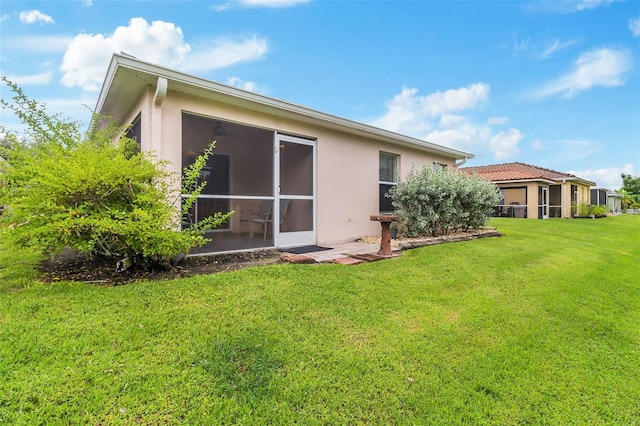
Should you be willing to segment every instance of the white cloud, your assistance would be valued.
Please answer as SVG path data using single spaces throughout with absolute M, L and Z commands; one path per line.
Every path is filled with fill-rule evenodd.
M 259 93 L 265 93 L 265 90 L 260 87 L 257 83 L 250 81 L 246 81 L 236 76 L 232 76 L 226 79 L 226 84 L 245 90 L 252 92 Z
M 531 42 L 530 38 L 523 38 L 525 39 L 514 40 L 513 45 L 513 50 L 517 52 L 525 51 L 528 50 Z
M 490 86 L 484 83 L 476 83 L 460 88 L 419 96 L 417 89 L 404 87 L 399 94 L 386 104 L 386 112 L 380 117 L 369 122 L 373 125 L 449 147 L 476 153 L 480 151 L 490 152 L 495 158 L 502 159 L 510 157 L 519 152 L 518 146 L 523 137 L 520 131 L 514 128 L 494 134 L 493 126 L 505 125 L 510 120 L 506 117 L 490 117 L 477 122 L 470 118 L 469 114 L 480 108 L 489 101 Z
M 419 137 L 431 127 L 427 115 L 419 108 L 419 99 L 415 96 L 419 90 L 412 88 L 412 89 L 404 87 L 399 94 L 386 104 L 387 111 L 383 116 L 376 119 L 371 122 L 372 125 L 393 131 Z
M 495 158 L 500 160 L 509 158 L 519 153 L 518 145 L 523 136 L 520 131 L 514 128 L 512 128 L 507 131 L 501 131 L 490 138 L 489 147 Z
M 235 1 L 225 2 L 213 6 L 213 10 L 220 11 L 236 8 L 254 8 L 258 7 L 271 8 L 285 8 L 298 6 L 309 2 L 311 0 L 237 0 Z
M 606 7 L 610 4 L 619 0 L 541 0 L 534 0 L 529 3 L 527 8 L 529 11 L 536 12 L 540 11 L 561 14 L 566 14 L 595 9 L 601 7 Z
M 621 176 L 622 173 L 636 175 L 633 165 L 629 163 L 621 167 L 612 167 L 596 169 L 588 169 L 580 171 L 569 171 L 567 172 L 582 178 L 596 182 L 597 186 L 614 190 L 621 188 L 623 184 Z
M 576 61 L 574 70 L 560 77 L 545 84 L 534 91 L 533 97 L 537 99 L 558 95 L 568 98 L 573 98 L 579 93 L 598 86 L 610 88 L 624 85 L 626 75 L 632 67 L 631 52 L 626 49 L 618 50 L 602 48 L 583 53 Z
M 307 3 L 311 0 L 239 0 L 238 3 L 244 6 L 249 7 L 261 7 L 280 8 L 297 6 L 303 4 Z
M 549 164 L 555 164 L 559 166 L 574 163 L 582 159 L 596 154 L 602 151 L 605 147 L 605 145 L 599 142 L 585 139 L 559 139 L 549 144 L 551 148 L 549 152 L 553 152 L 553 158 L 549 160 Z
M 566 3 L 574 4 L 575 10 L 579 11 L 584 10 L 588 10 L 595 9 L 602 6 L 606 7 L 606 6 L 618 0 L 582 0 L 578 1 L 570 1 Z
M 443 129 L 449 129 L 457 127 L 467 122 L 467 118 L 464 116 L 453 114 L 444 114 L 440 119 L 439 123 L 439 127 Z
M 212 40 L 206 44 L 203 48 L 194 49 L 192 53 L 185 58 L 185 62 L 181 69 L 190 72 L 203 72 L 226 67 L 238 63 L 254 61 L 264 57 L 268 50 L 268 45 L 266 39 L 255 36 L 251 36 L 243 39 L 220 38 Z
M 7 21 L 10 17 L 10 15 L 6 14 L 4 14 L 0 16 L 0 23 L 3 22 Z
M 640 17 L 630 18 L 628 25 L 629 30 L 631 31 L 634 37 L 640 37 Z
M 467 119 L 454 128 L 442 129 L 437 129 L 431 132 L 426 136 L 425 140 L 445 146 L 475 153 L 480 149 L 487 145 L 491 135 L 491 128 L 488 126 L 476 124 Z
M 93 5 L 93 0 L 84 0 L 83 2 L 83 6 L 88 7 L 94 6 Z
M 509 122 L 509 119 L 506 117 L 489 117 L 487 121 L 488 124 L 491 125 L 503 125 Z
M 419 98 L 421 108 L 431 116 L 436 116 L 452 112 L 461 111 L 475 108 L 479 105 L 488 101 L 490 90 L 490 86 L 485 83 L 476 83 L 465 87 L 457 89 L 451 89 L 444 92 L 437 92 L 429 95 L 423 98 Z
M 181 64 L 186 54 L 190 50 L 190 46 L 184 42 L 182 30 L 171 23 L 160 21 L 153 21 L 150 25 L 144 18 L 132 18 L 127 27 L 119 26 L 111 36 L 82 34 L 75 37 L 65 52 L 60 69 L 63 73 L 62 83 L 68 86 L 79 86 L 86 90 L 98 90 L 102 82 L 105 70 L 113 52 L 124 51 L 143 60 L 171 67 L 176 67 Z
M 113 52 L 125 52 L 143 60 L 164 66 L 191 71 L 206 71 L 231 65 L 240 62 L 255 60 L 267 53 L 267 41 L 254 36 L 242 40 L 218 39 L 211 41 L 204 47 L 192 50 L 191 46 L 185 42 L 182 30 L 171 22 L 153 21 L 150 25 L 144 18 L 132 18 L 127 26 L 117 27 L 112 35 L 94 34 L 80 34 L 73 39 L 66 50 L 60 69 L 63 73 L 62 83 L 69 87 L 78 86 L 89 91 L 98 90 L 102 84 L 104 73 Z
M 29 10 L 20 12 L 19 17 L 20 21 L 27 24 L 32 24 L 38 22 L 50 24 L 48 23 L 55 23 L 52 17 L 41 12 L 37 10 Z
M 372 121 L 371 124 L 385 129 L 419 137 L 423 136 L 425 132 L 432 128 L 430 120 L 450 113 L 473 109 L 489 100 L 490 86 L 484 83 L 476 83 L 457 89 L 451 89 L 444 92 L 437 92 L 424 96 L 418 96 L 418 89 L 404 87 L 400 93 L 387 103 L 387 112 L 381 117 Z
M 15 75 L 11 76 L 7 76 L 8 80 L 20 86 L 27 86 L 31 85 L 48 84 L 52 79 L 54 75 L 50 72 L 43 73 L 34 75 L 25 75 L 21 76 Z
M 550 58 L 559 52 L 579 43 L 579 39 L 560 40 L 560 38 L 540 40 L 535 40 L 530 37 L 522 39 L 517 39 L 518 35 L 512 35 L 513 52 L 518 55 L 532 58 L 545 60 Z
M 560 39 L 555 39 L 549 44 L 540 52 L 539 57 L 543 59 L 547 59 L 551 57 L 556 53 L 569 47 L 575 44 L 576 42 L 575 40 L 571 40 L 562 42 Z
M 73 38 L 64 36 L 29 36 L 27 37 L 5 38 L 2 48 L 3 50 L 12 51 L 36 53 L 51 53 L 64 52 L 73 40 Z
M 94 36 L 85 34 L 80 34 L 74 38 L 73 42 L 69 46 L 64 55 L 60 70 L 64 73 L 61 82 L 68 87 L 80 86 L 85 90 L 92 91 L 99 90 L 110 56 L 115 50 L 109 39 L 99 35 Z
M 532 142 L 532 148 L 537 151 L 541 151 L 545 150 L 545 146 L 543 144 L 540 140 L 537 139 Z

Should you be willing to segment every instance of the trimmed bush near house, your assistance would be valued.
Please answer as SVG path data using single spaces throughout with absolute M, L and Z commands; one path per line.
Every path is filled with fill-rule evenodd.
M 586 218 L 601 218 L 607 216 L 607 207 L 602 205 L 597 205 L 579 204 L 577 211 L 577 217 Z
M 401 218 L 401 232 L 410 237 L 421 235 L 428 235 L 432 236 L 446 234 L 451 230 L 475 228 L 482 226 L 486 223 L 499 199 L 499 193 L 497 187 L 492 183 L 486 180 L 448 170 L 434 170 L 425 166 L 421 171 L 412 170 L 406 179 L 390 190 L 387 196 L 391 198 L 396 214 Z
M 180 231 L 180 211 L 174 206 L 181 202 L 180 195 L 173 195 L 177 176 L 166 171 L 165 164 L 157 161 L 147 153 L 140 153 L 132 139 L 118 138 L 126 129 L 116 127 L 100 130 L 92 129 L 84 136 L 77 123 L 47 115 L 43 105 L 28 99 L 16 85 L 2 78 L 15 94 L 12 101 L 0 100 L 2 106 L 12 111 L 27 126 L 26 137 L 5 136 L 0 146 L 0 204 L 6 207 L 0 218 L 0 236 L 18 247 L 29 247 L 46 254 L 55 254 L 67 245 L 81 252 L 106 258 L 128 257 L 138 263 L 168 265 L 175 256 L 207 242 L 203 235 L 205 230 L 216 226 L 225 221 L 229 215 L 218 215 L 201 222 L 195 227 Z M 182 205 L 185 212 L 203 188 L 196 181 L 206 160 L 205 156 L 185 171 L 184 192 L 191 194 Z M 204 155 L 211 155 L 212 146 Z M 176 200 L 173 206 L 170 201 L 172 196 Z

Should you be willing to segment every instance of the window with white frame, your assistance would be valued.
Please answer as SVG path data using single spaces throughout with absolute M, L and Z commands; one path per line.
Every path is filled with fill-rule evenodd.
M 393 212 L 392 200 L 385 196 L 391 188 L 397 185 L 399 173 L 398 172 L 398 163 L 399 155 L 380 151 L 379 156 L 379 211 L 382 213 Z

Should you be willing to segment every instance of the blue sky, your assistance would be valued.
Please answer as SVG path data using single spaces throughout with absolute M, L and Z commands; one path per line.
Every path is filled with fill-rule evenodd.
M 112 52 L 124 51 L 141 59 L 329 113 L 474 153 L 467 166 L 519 161 L 574 174 L 613 189 L 621 186 L 620 173 L 640 175 L 640 2 L 607 0 L 559 1 L 374 1 L 239 0 L 219 1 L 1 1 L 0 6 L 0 73 L 21 86 L 29 96 L 47 104 L 48 110 L 88 123 Z M 11 130 L 20 126 L 5 110 L 1 113 L 0 123 Z M 10 95 L 3 86 L 2 97 Z

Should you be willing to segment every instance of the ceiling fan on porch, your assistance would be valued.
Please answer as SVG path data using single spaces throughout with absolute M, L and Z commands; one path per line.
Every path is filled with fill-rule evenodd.
M 241 135 L 233 131 L 235 126 L 231 123 L 226 123 L 223 125 L 220 121 L 216 121 L 214 125 L 211 130 L 211 135 L 213 140 L 219 140 L 223 138 L 227 138 L 229 137 L 234 138 L 241 137 Z
M 198 138 L 205 138 L 210 141 L 215 140 L 221 141 L 221 140 L 230 138 L 231 139 L 242 137 L 242 128 L 233 123 L 220 120 L 211 119 L 207 119 L 196 117 L 187 116 L 188 120 L 184 123 L 186 132 Z
M 223 128 L 220 122 L 216 122 L 215 126 L 212 129 L 212 134 L 214 138 L 219 138 L 224 136 L 227 135 L 227 131 Z

